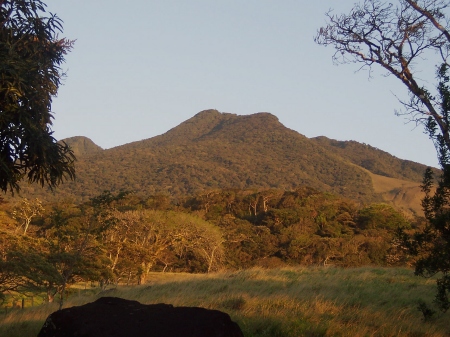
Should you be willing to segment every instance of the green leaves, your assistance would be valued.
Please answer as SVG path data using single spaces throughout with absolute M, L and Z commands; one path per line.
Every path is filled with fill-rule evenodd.
M 410 236 L 403 233 L 399 233 L 404 245 L 411 254 L 418 257 L 415 267 L 415 274 L 421 276 L 428 277 L 438 274 L 442 275 L 437 279 L 437 292 L 435 302 L 440 309 L 445 312 L 450 308 L 450 302 L 448 297 L 450 290 L 450 209 L 450 146 L 448 142 L 449 134 L 450 89 L 449 85 L 448 66 L 444 63 L 438 70 L 438 77 L 439 81 L 438 88 L 441 104 L 442 123 L 446 126 L 446 132 L 437 131 L 436 122 L 430 117 L 426 125 L 430 137 L 435 144 L 442 172 L 438 178 L 438 184 L 434 189 L 434 178 L 430 167 L 425 171 L 422 190 L 425 194 L 422 204 L 427 223 L 426 227 L 421 231 L 417 232 Z
M 385 204 L 373 204 L 360 210 L 357 219 L 357 226 L 363 229 L 385 229 L 393 231 L 399 228 L 411 227 L 410 225 L 401 213 L 395 210 L 392 206 Z
M 57 143 L 50 128 L 53 116 L 51 112 L 52 97 L 56 95 L 64 74 L 61 68 L 65 54 L 71 50 L 74 41 L 57 38 L 57 33 L 62 31 L 61 19 L 52 14 L 45 16 L 45 5 L 41 1 L 17 0 L 15 1 L 2 1 L 0 7 L 0 189 L 4 191 L 20 191 L 19 182 L 23 179 L 53 188 L 66 179 L 74 179 L 75 175 L 74 163 L 75 159 L 73 153 L 67 145 Z

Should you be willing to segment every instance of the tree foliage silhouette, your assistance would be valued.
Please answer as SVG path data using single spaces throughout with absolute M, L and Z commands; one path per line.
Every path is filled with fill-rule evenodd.
M 409 237 L 403 233 L 404 240 L 410 252 L 419 257 L 416 263 L 415 273 L 420 276 L 429 277 L 440 273 L 441 276 L 437 279 L 437 292 L 435 301 L 441 310 L 445 312 L 450 308 L 449 294 L 450 290 L 450 180 L 450 151 L 442 134 L 438 133 L 436 124 L 430 116 L 427 125 L 427 129 L 438 151 L 439 160 L 442 172 L 438 180 L 434 194 L 433 192 L 434 178 L 431 170 L 429 167 L 425 174 L 422 189 L 425 193 L 425 197 L 422 202 L 424 213 L 427 220 L 427 225 L 424 230 Z M 443 64 L 438 71 L 439 84 L 438 89 L 442 101 L 441 112 L 445 118 L 444 122 L 448 125 L 449 121 L 450 103 L 450 89 L 448 85 L 449 80 L 448 71 L 448 65 Z
M 74 178 L 74 155 L 68 146 L 56 142 L 51 129 L 53 115 L 51 111 L 52 98 L 56 95 L 62 79 L 65 75 L 61 68 L 65 54 L 71 50 L 74 41 L 58 38 L 58 32 L 62 32 L 62 22 L 56 15 L 46 12 L 46 6 L 41 0 L 5 0 L 0 2 L 0 189 L 5 192 L 9 190 L 12 192 L 20 190 L 19 182 L 23 179 L 52 187 L 56 186 L 65 178 Z

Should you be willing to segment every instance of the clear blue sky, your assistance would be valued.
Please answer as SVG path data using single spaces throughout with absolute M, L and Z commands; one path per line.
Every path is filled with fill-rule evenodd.
M 339 140 L 354 140 L 369 144 L 401 158 L 436 166 L 437 162 L 434 147 L 421 128 L 394 114 L 401 106 L 393 94 L 406 99 L 406 89 L 393 77 L 384 78 L 377 73 L 369 81 L 367 71 L 356 72 L 358 65 L 332 65 L 333 49 L 316 45 L 313 40 L 317 30 L 325 24 L 325 12 L 332 7 L 337 12 L 348 12 L 354 1 L 321 0 L 317 1 L 295 0 L 135 0 L 127 2 L 114 0 L 44 0 L 48 11 L 55 13 L 64 21 L 64 37 L 76 40 L 73 51 L 68 55 L 64 67 L 68 76 L 52 106 L 55 116 L 53 129 L 57 139 L 80 135 L 88 137 L 101 147 L 108 148 L 152 137 L 164 133 L 200 111 L 211 108 L 241 115 L 259 112 L 269 112 L 277 116 L 285 126 L 309 137 L 322 135 Z

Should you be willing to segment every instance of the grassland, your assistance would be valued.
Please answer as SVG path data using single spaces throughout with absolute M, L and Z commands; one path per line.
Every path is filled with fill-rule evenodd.
M 424 196 L 420 186 L 420 183 L 387 177 L 379 175 L 366 171 L 372 179 L 373 187 L 376 193 L 380 194 L 385 202 L 392 204 L 395 208 L 400 209 L 407 215 L 418 215 L 423 216 L 423 212 L 421 203 Z
M 298 267 L 277 269 L 253 269 L 204 275 L 158 273 L 152 274 L 147 283 L 140 286 L 121 286 L 104 291 L 82 290 L 74 292 L 68 300 L 66 307 L 90 302 L 101 296 L 115 296 L 139 301 L 143 303 L 170 303 L 176 306 L 199 306 L 227 312 L 240 326 L 246 337 L 349 336 L 450 336 L 450 314 L 436 314 L 432 321 L 422 322 L 423 316 L 417 307 L 420 300 L 431 303 L 435 292 L 435 280 L 414 277 L 411 270 L 396 268 L 373 268 L 369 267 L 352 269 Z M 0 313 L 0 337 L 19 337 L 36 336 L 47 315 L 57 309 L 57 304 L 44 304 L 31 308 L 10 310 L 8 314 Z

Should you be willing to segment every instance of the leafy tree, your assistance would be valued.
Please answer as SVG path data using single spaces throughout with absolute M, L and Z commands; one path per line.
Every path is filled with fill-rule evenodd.
M 410 237 L 401 230 L 400 235 L 411 253 L 418 257 L 415 271 L 416 275 L 429 276 L 441 273 L 437 281 L 438 290 L 436 301 L 442 311 L 447 311 L 450 307 L 449 295 L 450 289 L 450 170 L 450 97 L 448 69 L 448 60 L 450 48 L 450 24 L 447 10 L 450 5 L 449 0 L 398 0 L 397 5 L 377 0 L 365 0 L 360 4 L 356 4 L 349 15 L 334 15 L 331 11 L 327 13 L 328 25 L 320 29 L 315 39 L 317 43 L 327 46 L 331 45 L 337 50 L 332 59 L 338 63 L 358 63 L 372 71 L 372 65 L 380 66 L 390 75 L 394 75 L 407 87 L 409 94 L 409 101 L 401 101 L 411 120 L 424 125 L 436 147 L 442 172 L 436 189 L 433 195 L 433 177 L 431 169 L 427 169 L 424 179 L 423 188 L 426 195 L 423 201 L 423 207 L 428 224 L 424 230 Z M 434 65 L 437 71 L 437 82 L 434 87 L 419 77 L 420 66 L 426 66 L 426 59 L 435 61 Z
M 13 218 L 20 222 L 20 227 L 23 227 L 23 234 L 26 235 L 29 226 L 33 218 L 40 215 L 44 209 L 40 200 L 37 198 L 34 200 L 30 201 L 26 198 L 23 198 L 19 204 L 15 208 L 13 212 Z
M 90 208 L 81 209 L 78 213 L 74 213 L 56 208 L 48 218 L 43 231 L 43 235 L 46 239 L 46 245 L 44 253 L 48 261 L 54 268 L 54 273 L 48 276 L 52 277 L 48 280 L 48 294 L 52 297 L 51 290 L 54 294 L 59 293 L 60 297 L 60 309 L 62 308 L 66 289 L 73 283 L 83 280 L 99 280 L 107 274 L 108 274 L 106 257 L 105 259 L 102 247 L 99 240 L 104 228 L 97 220 L 94 211 Z
M 437 281 L 437 287 L 438 289 L 435 301 L 441 310 L 445 312 L 450 308 L 450 302 L 449 298 L 450 290 L 450 181 L 450 150 L 443 136 L 436 131 L 436 123 L 430 118 L 427 125 L 427 129 L 438 150 L 440 164 L 442 171 L 433 194 L 434 177 L 431 169 L 427 169 L 424 178 L 422 189 L 425 193 L 425 197 L 422 202 L 427 224 L 423 230 L 410 237 L 401 230 L 400 235 L 409 251 L 409 252 L 418 257 L 415 270 L 416 275 L 428 277 L 441 273 Z M 439 84 L 438 89 L 442 101 L 441 112 L 446 118 L 446 123 L 449 123 L 450 101 L 450 94 L 448 69 L 448 65 L 443 64 L 438 71 Z
M 17 243 L 13 241 L 14 236 L 4 231 L 0 231 L 0 303 L 5 299 L 5 294 L 12 291 L 16 291 L 20 284 L 21 280 L 21 276 L 16 274 L 16 265 L 10 257 L 9 252 Z
M 111 271 L 115 276 L 117 281 L 124 276 L 128 276 L 128 283 L 133 275 L 138 277 L 138 283 L 143 282 L 150 270 L 156 263 L 165 250 L 173 243 L 174 239 L 175 224 L 168 221 L 168 218 L 163 211 L 142 210 L 121 212 L 116 209 L 111 209 L 109 213 L 102 215 L 102 221 L 110 223 L 107 230 L 102 234 L 107 256 L 110 262 L 109 265 Z
M 173 246 L 178 255 L 182 256 L 189 253 L 203 261 L 206 265 L 206 270 L 208 273 L 218 268 L 219 265 L 224 255 L 223 246 L 224 241 L 221 230 L 212 224 L 197 217 L 180 213 L 167 213 L 167 219 L 177 223 L 176 227 L 172 235 L 174 238 Z
M 360 210 L 358 213 L 356 224 L 359 228 L 364 229 L 384 229 L 394 231 L 398 228 L 409 228 L 410 224 L 406 220 L 402 214 L 396 210 L 392 206 L 385 204 L 372 204 Z
M 57 32 L 62 30 L 61 20 L 55 15 L 50 13 L 46 17 L 45 4 L 39 0 L 5 0 L 0 2 L 0 190 L 5 191 L 20 191 L 19 182 L 25 178 L 30 182 L 36 182 L 43 186 L 55 187 L 65 178 L 74 178 L 74 154 L 67 145 L 56 142 L 51 129 L 53 115 L 51 111 L 52 97 L 56 96 L 59 86 L 64 75 L 61 68 L 65 54 L 71 50 L 74 41 L 58 38 Z
M 49 291 L 49 285 L 57 282 L 57 272 L 52 264 L 49 262 L 47 253 L 47 243 L 45 239 L 22 235 L 16 235 L 13 231 L 0 230 L 0 301 L 6 293 L 18 293 L 27 294 L 35 292 Z

